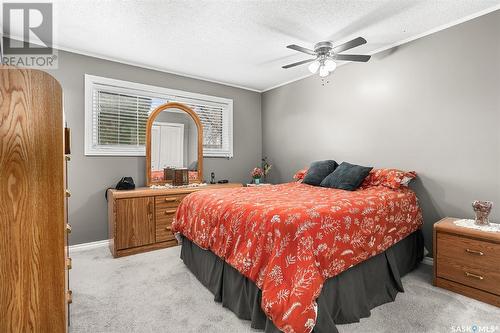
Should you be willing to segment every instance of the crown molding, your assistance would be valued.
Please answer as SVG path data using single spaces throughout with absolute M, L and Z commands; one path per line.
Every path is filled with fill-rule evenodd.
M 175 75 L 198 80 L 222 85 L 245 90 L 261 93 L 263 91 L 257 89 L 216 80 L 198 76 L 176 71 L 163 69 L 158 67 L 146 65 L 141 63 L 136 62 L 128 61 L 122 59 L 111 57 L 100 54 L 79 50 L 74 49 L 55 44 L 51 46 L 57 50 L 76 54 L 95 58 L 118 63 L 131 66 L 152 70 L 163 73 Z M 16 40 L 23 40 L 18 36 L 5 36 L 2 34 L 4 37 Z

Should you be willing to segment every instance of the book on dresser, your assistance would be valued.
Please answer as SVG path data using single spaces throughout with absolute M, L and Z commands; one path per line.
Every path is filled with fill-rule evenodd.
M 108 190 L 108 222 L 111 254 L 115 257 L 119 257 L 178 245 L 177 241 L 171 231 L 171 224 L 177 208 L 182 199 L 192 192 L 209 189 L 243 187 L 241 183 L 227 183 L 225 184 L 217 184 L 194 187 L 188 187 L 156 189 L 146 187 L 133 190 L 121 191 L 112 189 Z
M 69 131 L 64 129 L 61 85 L 52 77 L 43 71 L 0 66 L 0 152 L 0 332 L 45 332 L 58 333 L 67 331 L 71 293 L 69 289 L 68 270 L 71 266 L 71 260 L 68 256 L 67 212 L 69 192 L 67 188 L 66 168 L 69 160 Z
M 434 284 L 438 286 L 493 305 L 500 306 L 500 233 L 485 231 L 459 226 L 453 223 L 459 219 L 447 217 L 434 224 L 433 250 L 434 254 Z

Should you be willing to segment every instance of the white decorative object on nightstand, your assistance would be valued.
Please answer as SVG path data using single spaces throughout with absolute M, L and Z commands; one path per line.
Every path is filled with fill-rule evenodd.
M 268 183 L 261 183 L 257 184 L 253 183 L 246 184 L 247 187 L 252 187 L 265 186 L 269 186 L 273 184 Z

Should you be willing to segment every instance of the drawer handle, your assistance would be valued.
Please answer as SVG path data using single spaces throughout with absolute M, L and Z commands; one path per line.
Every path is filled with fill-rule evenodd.
M 165 210 L 164 214 L 166 215 L 170 215 L 175 213 L 176 211 L 176 209 L 173 209 L 169 210 Z
M 70 304 L 72 303 L 72 290 L 68 290 L 66 296 L 67 303 Z
M 475 250 L 467 249 L 466 248 L 466 252 L 472 254 L 477 254 L 475 255 L 483 256 L 484 254 L 483 252 Z
M 475 278 L 479 280 L 483 280 L 484 278 L 483 276 L 467 272 L 465 272 L 465 274 L 468 278 L 469 277 Z
M 66 265 L 68 270 L 72 269 L 72 259 L 68 257 L 66 260 Z
M 167 231 L 171 231 L 172 230 L 171 226 L 166 226 L 168 227 L 165 227 L 166 232 Z
M 165 202 L 175 202 L 179 199 L 175 198 L 167 198 L 169 197 L 165 198 Z

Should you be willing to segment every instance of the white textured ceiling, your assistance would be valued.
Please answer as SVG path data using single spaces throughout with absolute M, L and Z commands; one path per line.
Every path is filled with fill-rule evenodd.
M 338 44 L 358 36 L 364 37 L 369 43 L 346 53 L 371 53 L 422 35 L 432 31 L 477 15 L 486 13 L 499 6 L 500 0 L 414 0 L 370 1 L 352 0 L 268 1 L 196 1 L 192 0 L 172 1 L 120 1 L 54 0 L 56 35 L 56 45 L 62 49 L 205 79 L 261 91 L 307 75 L 307 65 L 285 70 L 282 65 L 309 58 L 284 47 L 293 43 L 312 48 L 315 42 L 322 40 L 332 40 Z

